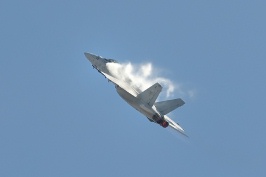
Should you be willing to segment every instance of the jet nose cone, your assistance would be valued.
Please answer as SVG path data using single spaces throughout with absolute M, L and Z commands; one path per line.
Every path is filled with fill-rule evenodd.
M 93 58 L 92 54 L 88 53 L 89 52 L 84 52 L 84 56 L 85 55 L 87 59 L 89 59 Z
M 84 54 L 88 60 L 92 63 L 94 63 L 95 57 L 94 59 L 95 55 L 92 54 L 87 52 L 84 52 Z

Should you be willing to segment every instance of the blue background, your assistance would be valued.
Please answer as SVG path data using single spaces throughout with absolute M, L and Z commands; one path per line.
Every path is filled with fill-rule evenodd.
M 26 176 L 47 176 L 51 177 L 84 176 L 196 176 L 204 177 L 209 176 L 266 176 L 266 150 L 265 132 L 266 119 L 265 107 L 266 73 L 266 45 L 265 0 L 183 1 L 88 1 L 84 0 L 68 1 L 53 0 L 41 1 L 1 0 L 0 5 L 0 158 L 0 177 Z M 152 123 L 125 103 L 117 94 L 114 87 L 93 69 L 83 53 L 87 51 L 122 62 L 129 61 L 133 63 L 152 62 L 155 66 L 166 69 L 164 75 L 177 83 L 181 83 L 185 90 L 193 89 L 196 93 L 193 98 L 184 97 L 186 104 L 172 113 L 171 117 L 183 126 L 190 138 L 185 141 L 174 133 Z

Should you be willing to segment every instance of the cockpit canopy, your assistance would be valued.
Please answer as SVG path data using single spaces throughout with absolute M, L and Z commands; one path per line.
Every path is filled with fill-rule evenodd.
M 115 60 L 111 59 L 105 59 L 103 60 L 107 63 L 119 63 Z

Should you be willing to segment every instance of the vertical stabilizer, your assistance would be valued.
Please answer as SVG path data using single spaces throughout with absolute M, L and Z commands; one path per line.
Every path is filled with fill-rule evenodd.
M 138 98 L 142 99 L 142 101 L 146 103 L 150 106 L 152 107 L 154 105 L 155 101 L 160 93 L 162 89 L 162 86 L 158 83 L 156 83 L 138 95 Z

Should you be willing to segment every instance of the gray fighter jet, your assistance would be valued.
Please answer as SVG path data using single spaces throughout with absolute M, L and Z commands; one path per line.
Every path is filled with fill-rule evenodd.
M 180 125 L 176 123 L 166 115 L 175 109 L 185 104 L 185 103 L 181 98 L 159 102 L 155 102 L 161 91 L 163 87 L 158 83 L 156 83 L 147 89 L 143 91 L 133 85 L 132 86 L 132 81 L 127 80 L 123 80 L 116 75 L 112 74 L 111 70 L 106 66 L 111 63 L 119 63 L 112 59 L 108 59 L 89 53 L 84 52 L 86 58 L 91 62 L 94 69 L 95 69 L 115 85 L 116 90 L 119 95 L 129 104 L 148 118 L 151 122 L 155 122 L 165 128 L 169 126 L 176 130 L 182 134 L 185 135 L 184 131 Z

